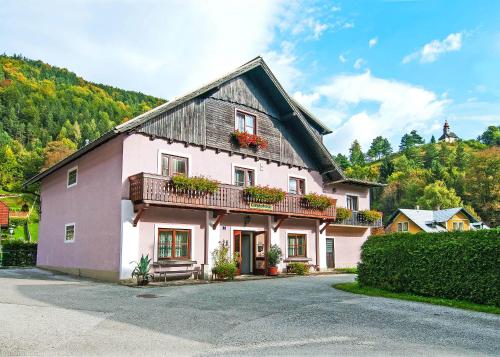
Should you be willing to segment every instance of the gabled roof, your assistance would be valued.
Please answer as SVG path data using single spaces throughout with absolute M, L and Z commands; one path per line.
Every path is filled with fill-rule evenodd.
M 427 232 L 440 232 L 447 231 L 445 223 L 455 215 L 460 212 L 466 215 L 469 219 L 471 223 L 475 223 L 479 221 L 463 207 L 452 208 L 440 210 L 398 209 L 390 218 L 388 224 L 389 226 L 399 213 L 404 214 L 409 219 L 423 230 Z
M 331 132 L 331 130 L 290 97 L 283 88 L 262 58 L 259 56 L 237 68 L 237 69 L 199 88 L 180 97 L 178 97 L 132 119 L 115 127 L 93 142 L 87 145 L 53 166 L 29 179 L 24 185 L 27 185 L 39 181 L 65 165 L 73 161 L 109 140 L 123 133 L 130 132 L 151 119 L 190 100 L 203 95 L 217 88 L 226 82 L 230 80 L 255 69 L 259 69 L 263 71 L 271 82 L 273 87 L 280 93 L 282 99 L 290 108 L 295 114 L 294 118 L 300 123 L 302 129 L 310 139 L 308 143 L 312 145 L 315 149 L 316 154 L 324 166 L 321 173 L 330 177 L 330 181 L 342 179 L 346 179 L 342 170 L 336 163 L 320 138 L 315 135 L 309 123 L 311 123 L 318 128 L 325 134 Z
M 458 139 L 458 137 L 455 133 L 451 132 L 447 133 L 444 133 L 441 137 L 440 136 L 438 140 L 444 140 L 446 138 L 454 138 Z

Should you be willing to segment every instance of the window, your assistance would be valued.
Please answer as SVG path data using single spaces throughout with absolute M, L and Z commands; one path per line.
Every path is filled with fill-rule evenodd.
M 256 116 L 251 114 L 240 111 L 236 111 L 235 122 L 235 130 L 237 130 L 241 132 L 246 132 L 252 134 L 256 134 Z
M 255 185 L 255 175 L 254 170 L 246 168 L 236 167 L 234 169 L 234 184 L 237 186 L 246 187 Z
M 188 175 L 188 158 L 182 157 L 166 154 L 161 154 L 161 172 L 163 176 Z
M 289 193 L 293 194 L 304 195 L 305 193 L 305 180 L 300 178 L 293 177 L 289 177 Z
M 304 234 L 289 234 L 288 237 L 288 257 L 305 257 L 306 255 L 306 235 Z
M 65 227 L 65 242 L 69 243 L 74 241 L 75 237 L 75 224 L 73 223 L 69 224 L 66 224 Z
M 460 221 L 456 221 L 454 222 L 453 223 L 453 231 L 463 231 L 464 229 L 464 222 Z
M 77 185 L 78 171 L 78 167 L 74 167 L 70 169 L 69 169 L 67 173 L 67 188 L 72 187 Z
M 409 223 L 407 222 L 399 222 L 398 225 L 398 232 L 408 232 L 409 228 L 407 227 L 409 227 Z
M 158 259 L 170 259 L 174 258 L 179 259 L 190 259 L 191 255 L 190 253 L 191 241 L 191 231 L 183 229 L 158 229 Z
M 347 208 L 353 211 L 357 211 L 358 209 L 358 198 L 357 196 L 347 195 L 346 199 L 347 201 Z

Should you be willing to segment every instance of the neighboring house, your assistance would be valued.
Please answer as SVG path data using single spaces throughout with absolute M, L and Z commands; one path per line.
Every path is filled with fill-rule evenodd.
M 460 139 L 458 137 L 455 133 L 454 133 L 450 131 L 450 129 L 449 125 L 447 121 L 445 121 L 445 123 L 443 127 L 443 132 L 442 136 L 437 140 L 439 141 L 443 141 L 449 143 L 453 143 Z
M 455 230 L 466 231 L 476 229 L 489 228 L 462 207 L 448 209 L 438 210 L 402 209 L 398 209 L 390 218 L 387 224 L 386 232 L 402 232 L 417 233 L 422 231 L 429 232 L 434 232 L 457 231 Z
M 366 224 L 358 217 L 357 210 L 370 209 L 370 188 L 379 184 L 347 179 L 323 144 L 323 136 L 331 132 L 328 128 L 287 94 L 261 58 L 257 57 L 223 77 L 188 94 L 160 106 L 117 127 L 52 167 L 29 180 L 26 184 L 41 182 L 41 214 L 37 263 L 39 267 L 108 280 L 129 279 L 134 266 L 132 262 L 147 254 L 174 276 L 180 272 L 198 267 L 207 275 L 211 270 L 213 250 L 221 243 L 229 246 L 232 253 L 239 252 L 241 274 L 265 273 L 266 253 L 271 244 L 279 244 L 285 257 L 280 269 L 290 262 L 305 262 L 322 269 L 355 266 L 359 259 L 359 248 L 370 233 L 371 227 L 381 226 L 381 221 Z M 216 193 L 205 195 L 180 193 L 175 190 L 171 178 L 178 174 L 209 177 L 220 182 Z M 320 211 L 304 207 L 303 195 L 308 193 L 326 194 L 337 201 L 337 206 L 348 206 L 354 210 L 353 217 L 345 222 L 335 224 L 335 206 Z M 274 205 L 261 205 L 246 201 L 242 187 L 250 185 L 268 185 L 288 191 L 284 200 Z M 257 135 L 267 141 L 267 148 L 257 149 L 239 147 L 231 137 L 236 130 Z
M 9 224 L 9 209 L 7 205 L 4 202 L 0 201 L 0 229 L 4 229 L 8 228 Z

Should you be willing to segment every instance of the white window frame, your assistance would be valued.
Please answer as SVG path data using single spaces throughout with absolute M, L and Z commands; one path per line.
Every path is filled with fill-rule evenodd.
M 257 135 L 257 118 L 258 118 L 256 113 L 245 110 L 239 109 L 240 108 L 235 108 L 234 113 L 234 130 L 237 130 L 237 116 L 238 112 L 240 112 L 246 115 L 249 115 L 254 117 L 254 132 L 248 134 Z
M 456 220 L 452 221 L 452 230 L 455 231 L 464 231 L 465 229 L 465 225 L 463 220 Z M 462 224 L 461 230 L 460 227 L 458 228 L 460 229 L 455 229 L 455 224 L 458 224 L 456 225 L 460 226 L 460 224 Z
M 409 221 L 402 221 L 397 223 L 397 232 L 409 232 Z M 407 230 L 403 230 L 404 226 L 404 225 L 406 222 Z M 399 229 L 399 225 L 401 224 L 402 229 L 400 231 Z
M 65 224 L 64 235 L 64 243 L 74 243 L 76 236 L 76 225 L 73 221 L 73 223 L 69 223 Z M 66 240 L 67 231 L 67 227 L 70 227 L 68 226 L 73 226 L 73 239 L 71 240 Z
M 157 173 L 158 175 L 162 175 L 162 166 L 161 168 L 162 160 L 162 156 L 163 154 L 181 157 L 182 158 L 186 158 L 188 162 L 188 176 L 192 178 L 192 158 L 190 154 L 184 152 L 184 153 L 167 150 L 163 149 L 159 149 L 157 155 Z
M 353 210 L 351 211 L 356 211 L 356 212 L 360 211 L 360 202 L 359 195 L 348 193 L 347 192 L 345 197 L 346 201 L 346 208 Z M 356 197 L 357 203 L 357 210 L 352 209 L 348 207 L 348 196 L 352 197 Z
M 235 169 L 238 167 L 246 169 L 253 170 L 254 172 L 254 185 L 258 185 L 258 177 L 257 173 L 258 171 L 258 167 L 253 166 L 249 165 L 235 163 L 231 163 L 231 185 L 235 185 Z
M 69 168 L 67 171 L 67 179 L 66 184 L 67 182 L 67 188 L 70 188 L 76 186 L 78 182 L 78 177 L 79 173 L 78 166 L 76 166 Z M 75 183 L 71 184 L 69 184 L 69 180 L 70 172 L 73 172 L 71 171 L 76 171 L 76 178 Z
M 162 223 L 154 224 L 154 243 L 153 262 L 158 262 L 158 229 L 182 229 L 191 231 L 191 244 L 190 261 L 196 261 L 194 254 L 195 254 L 195 239 L 196 233 L 195 229 L 196 227 L 195 225 L 179 224 Z
M 287 189 L 286 192 L 289 193 L 290 193 L 290 188 L 289 186 L 290 178 L 294 178 L 303 179 L 304 181 L 304 195 L 308 193 L 308 188 L 307 179 L 306 177 L 301 175 L 291 174 L 289 173 L 287 177 L 287 181 L 286 185 Z

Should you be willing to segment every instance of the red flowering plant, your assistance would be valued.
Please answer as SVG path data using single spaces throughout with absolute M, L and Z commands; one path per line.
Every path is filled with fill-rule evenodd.
M 232 135 L 240 147 L 246 148 L 251 147 L 255 148 L 266 149 L 268 146 L 268 141 L 263 138 L 257 135 L 245 132 L 242 132 L 238 130 L 235 130 Z

